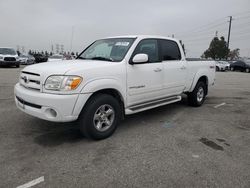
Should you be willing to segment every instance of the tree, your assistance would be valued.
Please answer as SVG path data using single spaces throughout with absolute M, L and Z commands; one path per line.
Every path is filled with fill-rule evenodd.
M 204 53 L 202 56 L 202 57 L 216 59 L 226 59 L 228 55 L 230 50 L 229 50 L 227 46 L 227 42 L 226 42 L 224 37 L 223 36 L 219 38 L 221 39 L 217 38 L 219 37 L 214 37 L 212 41 L 210 43 L 209 47 Z
M 239 59 L 240 53 L 239 51 L 241 50 L 238 48 L 235 49 L 229 52 L 228 57 L 230 60 L 234 60 Z

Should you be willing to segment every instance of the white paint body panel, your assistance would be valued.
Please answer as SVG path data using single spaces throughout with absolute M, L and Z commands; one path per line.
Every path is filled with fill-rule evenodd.
M 34 91 L 24 87 L 18 83 L 15 87 L 15 96 L 16 96 L 28 102 L 43 106 L 40 110 L 28 106 L 24 109 L 19 106 L 16 97 L 15 100 L 18 108 L 31 115 L 45 120 L 62 122 L 73 121 L 77 119 L 82 109 L 91 95 L 96 92 L 103 89 L 113 89 L 117 91 L 121 97 L 124 103 L 125 113 L 131 114 L 130 106 L 149 101 L 175 95 L 179 95 L 183 93 L 192 91 L 198 80 L 201 76 L 206 76 L 208 80 L 208 85 L 214 84 L 215 70 L 215 62 L 211 61 L 186 61 L 184 55 L 182 48 L 177 40 L 170 38 L 155 36 L 125 36 L 126 38 L 131 37 L 137 38 L 121 62 L 112 62 L 93 60 L 73 60 L 57 62 L 51 62 L 32 65 L 25 67 L 22 71 L 39 74 L 40 84 L 40 91 Z M 177 42 L 180 48 L 182 59 L 176 62 L 166 61 L 159 63 L 130 65 L 129 60 L 135 48 L 140 41 L 147 38 L 164 39 L 172 40 Z M 46 91 L 44 88 L 45 80 L 52 75 L 74 75 L 81 76 L 83 80 L 79 87 L 75 90 L 70 92 Z M 44 113 L 47 108 L 55 109 L 58 114 L 56 118 L 50 118 Z M 148 107 L 139 111 L 150 109 Z

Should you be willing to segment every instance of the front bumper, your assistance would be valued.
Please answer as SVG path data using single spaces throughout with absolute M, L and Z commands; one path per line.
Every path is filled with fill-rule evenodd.
M 68 122 L 73 121 L 77 119 L 82 108 L 86 102 L 89 96 L 88 94 L 78 94 L 64 95 L 52 94 L 42 93 L 30 89 L 26 89 L 26 88 L 17 83 L 14 89 L 16 106 L 22 111 L 32 116 L 42 119 L 55 122 Z

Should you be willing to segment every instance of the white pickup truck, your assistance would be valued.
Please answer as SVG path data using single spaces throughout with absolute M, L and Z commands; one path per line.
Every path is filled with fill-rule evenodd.
M 79 125 L 81 132 L 86 136 L 93 139 L 103 139 L 108 137 L 113 134 L 120 120 L 126 115 L 135 113 L 168 104 L 176 102 L 181 100 L 181 94 L 187 94 L 190 106 L 198 106 L 202 105 L 208 92 L 208 86 L 213 85 L 215 80 L 215 61 L 186 61 L 182 47 L 177 39 L 155 36 L 122 36 L 102 39 L 96 41 L 86 48 L 76 59 L 62 62 L 52 62 L 28 66 L 23 69 L 21 73 L 19 82 L 15 86 L 15 101 L 18 108 L 24 112 L 31 115 L 45 120 L 59 122 L 65 122 L 76 121 Z

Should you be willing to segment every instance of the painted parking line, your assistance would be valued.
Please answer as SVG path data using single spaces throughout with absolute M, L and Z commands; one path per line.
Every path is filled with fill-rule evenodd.
M 216 108 L 221 107 L 222 106 L 226 104 L 227 103 L 223 103 L 219 104 L 213 107 Z
M 44 176 L 43 176 L 41 177 L 40 177 L 29 182 L 19 186 L 16 188 L 28 188 L 38 184 L 44 181 Z

